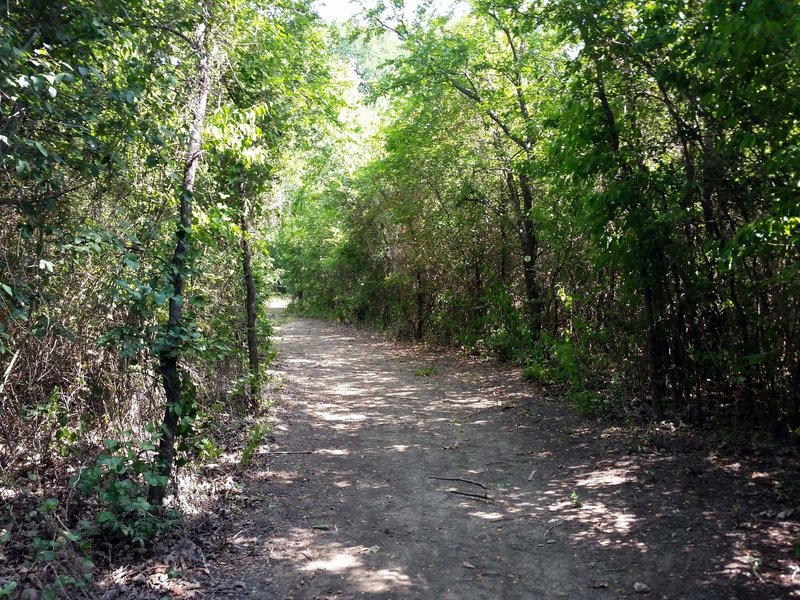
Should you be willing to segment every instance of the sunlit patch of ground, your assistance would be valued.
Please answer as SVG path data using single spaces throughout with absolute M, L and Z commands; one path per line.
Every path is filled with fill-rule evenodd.
M 283 311 L 288 307 L 290 303 L 290 299 L 286 297 L 271 297 L 267 302 L 267 310 Z
M 631 482 L 635 479 L 631 474 L 628 469 L 617 468 L 615 469 L 608 469 L 596 471 L 576 480 L 575 487 L 596 488 L 603 488 L 609 486 L 616 486 Z

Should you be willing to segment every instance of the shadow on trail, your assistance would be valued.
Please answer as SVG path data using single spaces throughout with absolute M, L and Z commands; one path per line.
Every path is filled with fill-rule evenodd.
M 270 502 L 251 513 L 228 551 L 246 585 L 241 598 L 609 598 L 648 595 L 660 598 L 748 598 L 787 597 L 800 592 L 793 574 L 791 540 L 799 535 L 796 522 L 751 518 L 768 486 L 736 464 L 715 463 L 707 454 L 650 451 L 626 452 L 624 433 L 585 423 L 562 401 L 546 398 L 511 371 L 446 355 L 420 355 L 418 349 L 391 344 L 375 336 L 317 320 L 295 319 L 280 327 L 280 364 L 287 382 L 276 426 L 277 443 L 260 458 L 250 493 L 265 492 Z

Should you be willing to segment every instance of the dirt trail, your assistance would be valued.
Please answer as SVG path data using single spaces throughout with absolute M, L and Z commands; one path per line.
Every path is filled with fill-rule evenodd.
M 318 320 L 293 319 L 279 328 L 279 367 L 287 381 L 275 411 L 277 421 L 272 441 L 251 467 L 244 494 L 258 500 L 240 518 L 226 551 L 215 561 L 227 578 L 238 583 L 229 596 L 264 599 L 391 598 L 451 599 L 518 598 L 787 598 L 799 594 L 789 540 L 799 534 L 796 522 L 754 515 L 764 507 L 771 483 L 751 478 L 751 466 L 717 460 L 704 448 L 626 448 L 628 434 L 585 423 L 564 400 L 551 399 L 520 380 L 516 372 L 457 356 L 421 353 L 420 349 L 391 343 L 375 335 Z

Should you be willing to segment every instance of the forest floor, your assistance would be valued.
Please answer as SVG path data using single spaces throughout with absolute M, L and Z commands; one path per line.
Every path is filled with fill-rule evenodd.
M 737 598 L 770 599 L 800 597 L 800 565 L 791 546 L 799 536 L 797 459 L 791 450 L 784 457 L 752 447 L 747 456 L 718 453 L 717 442 L 686 428 L 620 428 L 584 419 L 564 400 L 522 381 L 517 371 L 495 363 L 388 341 L 377 334 L 319 320 L 291 318 L 279 328 L 277 368 L 284 380 L 272 411 L 273 431 L 248 469 L 239 475 L 240 492 L 233 507 L 223 515 L 228 533 L 216 548 L 206 548 L 203 561 L 210 579 L 183 596 L 208 598 L 287 599 L 408 598 L 431 599 Z

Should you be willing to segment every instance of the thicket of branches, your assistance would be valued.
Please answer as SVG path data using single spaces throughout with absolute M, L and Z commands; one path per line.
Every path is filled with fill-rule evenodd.
M 265 369 L 272 355 L 263 299 L 271 293 L 276 277 L 267 246 L 272 193 L 287 155 L 334 113 L 330 65 L 324 46 L 324 30 L 306 0 L 284 0 L 267 4 L 245 0 L 73 0 L 65 2 L 31 0 L 8 3 L 0 16 L 0 564 L 0 597 L 12 592 L 17 581 L 6 579 L 5 566 L 52 557 L 100 536 L 107 544 L 145 545 L 168 524 L 162 509 L 174 466 L 218 455 L 212 424 L 238 412 L 258 412 Z M 46 593 L 71 585 L 87 585 L 81 567 Z

